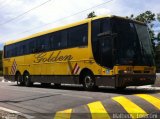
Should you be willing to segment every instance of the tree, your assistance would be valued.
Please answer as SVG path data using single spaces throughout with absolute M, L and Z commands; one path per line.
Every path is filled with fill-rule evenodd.
M 160 13 L 158 13 L 157 16 L 158 21 L 160 22 Z M 158 41 L 160 41 L 160 31 L 157 36 Z
M 160 13 L 157 14 L 157 18 L 160 22 Z
M 134 15 L 132 14 L 128 17 L 127 15 L 126 18 L 130 19 L 134 19 Z
M 130 17 L 126 17 L 128 18 L 139 21 L 146 23 L 148 26 L 149 33 L 152 41 L 153 47 L 155 47 L 155 41 L 154 43 L 155 37 L 155 35 L 153 29 L 154 24 L 153 23 L 156 19 L 156 15 L 150 11 L 146 11 L 146 12 L 140 14 L 134 17 L 134 16 L 132 13 Z
M 152 29 L 154 25 L 153 22 L 154 21 L 156 20 L 155 15 L 155 14 L 150 11 L 147 11 L 137 16 L 135 19 L 136 20 L 146 23 L 148 26 L 151 39 L 153 44 L 154 44 L 155 35 L 153 29 Z
M 160 40 L 160 33 L 158 33 L 157 38 L 159 42 Z
M 96 17 L 96 15 L 94 11 L 93 11 L 87 15 L 87 19 L 88 18 Z

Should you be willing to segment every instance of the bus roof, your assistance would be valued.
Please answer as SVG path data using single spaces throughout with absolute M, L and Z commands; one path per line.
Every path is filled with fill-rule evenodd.
M 77 25 L 88 23 L 89 21 L 103 18 L 108 17 L 116 17 L 124 19 L 125 19 L 129 20 L 126 18 L 117 16 L 109 15 L 102 15 L 104 16 L 99 16 L 91 18 L 86 19 L 73 23 L 59 27 L 50 29 L 51 30 L 48 30 L 36 33 L 26 37 L 18 39 L 19 40 L 11 40 L 5 43 L 5 45 L 9 45 L 14 43 L 22 41 L 36 37 L 50 33 L 65 29 L 73 27 Z M 135 22 L 141 23 L 139 24 L 144 24 L 142 22 L 136 21 Z

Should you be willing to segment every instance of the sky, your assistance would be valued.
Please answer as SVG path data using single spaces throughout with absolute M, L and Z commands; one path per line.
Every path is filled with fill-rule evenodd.
M 108 14 L 122 16 L 129 16 L 132 14 L 137 15 L 147 10 L 151 10 L 154 14 L 160 13 L 160 0 L 0 0 L 0 50 L 2 50 L 3 46 L 4 43 L 10 40 L 14 40 L 42 31 L 74 22 L 79 21 L 86 18 L 88 13 L 95 11 L 96 15 L 103 15 Z M 159 24 L 158 21 L 154 22 L 154 30 L 156 34 L 160 31 L 160 22 Z M 104 4 L 101 3 L 106 3 Z M 96 7 L 93 6 L 98 6 Z

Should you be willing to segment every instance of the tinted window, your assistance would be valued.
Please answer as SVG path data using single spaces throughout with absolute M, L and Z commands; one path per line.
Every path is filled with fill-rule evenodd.
M 58 32 L 54 33 L 53 33 L 50 38 L 51 44 L 51 48 L 52 50 L 59 49 L 60 49 L 61 44 L 60 41 L 60 33 Z
M 19 42 L 21 43 L 18 43 L 18 54 L 16 55 L 20 56 L 18 55 L 23 55 L 24 53 L 23 46 L 23 42 Z
M 61 39 L 60 40 L 61 48 L 66 48 L 67 46 L 68 34 L 67 30 L 63 30 L 65 31 L 61 31 Z
M 100 58 L 99 62 L 101 65 L 106 67 L 111 68 L 113 67 L 112 56 L 112 39 L 109 37 L 103 37 L 98 39 L 100 40 L 99 43 L 100 47 L 99 48 L 99 58 L 100 56 L 99 60 Z
M 67 47 L 68 34 L 67 30 L 63 30 L 63 31 L 56 32 L 49 35 L 50 50 L 62 49 Z
M 36 46 L 35 48 L 36 44 L 35 38 L 31 38 L 33 39 L 29 40 L 29 44 L 28 42 L 29 46 L 29 53 L 33 53 L 36 52 Z
M 50 50 L 50 42 L 49 35 L 48 34 L 44 36 L 43 41 L 43 47 L 42 45 L 43 51 L 47 51 Z
M 29 41 L 27 40 L 23 42 L 23 47 L 22 45 L 23 49 L 23 54 L 28 54 L 29 52 Z
M 74 27 L 70 29 L 69 28 L 69 32 L 68 47 L 82 46 L 87 45 L 87 40 L 88 42 L 87 38 L 88 40 L 88 29 L 87 24 L 83 25 L 82 25 Z
M 97 62 L 100 63 L 100 55 L 99 57 L 100 53 L 100 45 L 99 47 L 100 44 L 98 40 L 98 34 L 101 33 L 106 32 L 110 32 L 110 19 L 105 18 L 105 19 L 98 20 L 92 21 L 92 29 L 91 27 L 92 31 L 91 30 L 92 34 L 92 48 L 94 57 Z
M 17 43 L 11 45 L 5 46 L 5 57 L 21 56 L 19 55 L 21 55 L 34 53 L 48 51 L 72 47 L 81 46 L 87 45 L 88 40 L 88 27 L 86 23 L 85 25 L 83 25 L 77 26 L 72 28 L 59 31 L 52 33 L 37 37 L 33 38 Z
M 35 40 L 36 44 L 36 51 L 34 52 L 38 52 L 45 51 L 46 47 L 47 47 L 45 43 L 46 39 L 46 35 L 42 35 L 44 36 L 37 37 L 35 38 L 36 42 Z

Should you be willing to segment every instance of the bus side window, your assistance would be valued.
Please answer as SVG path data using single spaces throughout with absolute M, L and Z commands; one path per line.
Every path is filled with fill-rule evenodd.
M 88 25 L 86 24 L 82 24 L 84 25 L 77 26 L 69 29 L 69 34 L 68 45 L 67 43 L 68 47 L 70 47 L 83 46 L 87 45 L 88 41 Z
M 49 35 L 51 36 L 49 37 L 50 41 L 50 50 L 54 50 L 62 48 L 59 46 L 61 46 L 60 37 L 60 32 L 56 32 Z
M 19 55 L 23 55 L 24 54 L 22 42 L 21 45 L 19 47 Z
M 35 47 L 36 49 L 35 44 L 36 43 L 34 38 L 30 40 L 29 43 L 29 53 L 35 53 L 36 52 Z
M 29 54 L 29 41 L 27 40 L 28 41 L 23 41 L 23 54 Z
M 45 51 L 49 51 L 50 49 L 50 35 L 48 34 L 46 35 L 45 36 L 43 40 L 44 50 Z
M 7 46 L 7 57 L 11 57 L 11 53 L 12 49 L 11 51 L 11 45 Z
M 13 44 L 15 45 L 14 48 L 14 56 L 18 56 L 20 53 L 19 43 L 15 43 L 17 44 Z
M 38 36 L 40 37 L 36 37 L 35 40 L 36 44 L 35 45 L 35 52 L 40 52 L 44 51 L 44 36 Z
M 8 46 L 4 46 L 4 58 L 8 58 L 9 57 L 9 53 Z
M 12 46 L 11 44 L 12 56 L 11 54 L 12 57 L 16 56 L 17 50 L 16 45 L 14 43 Z
M 56 49 L 60 49 L 61 48 L 61 44 L 60 37 L 61 39 L 60 34 L 60 32 L 56 32 L 54 36 L 55 36 L 54 43 L 55 50 Z
M 59 47 L 63 48 L 66 48 L 67 46 L 68 34 L 67 30 L 63 30 L 62 32 L 61 30 L 61 37 L 60 42 L 61 46 Z
M 16 48 L 15 53 L 16 53 L 15 56 L 18 56 L 23 55 L 23 47 L 22 43 L 24 42 L 20 42 L 15 44 L 15 50 Z
M 50 33 L 52 34 L 49 34 L 49 42 L 50 46 L 49 46 L 51 51 L 52 50 L 54 49 L 54 33 Z

